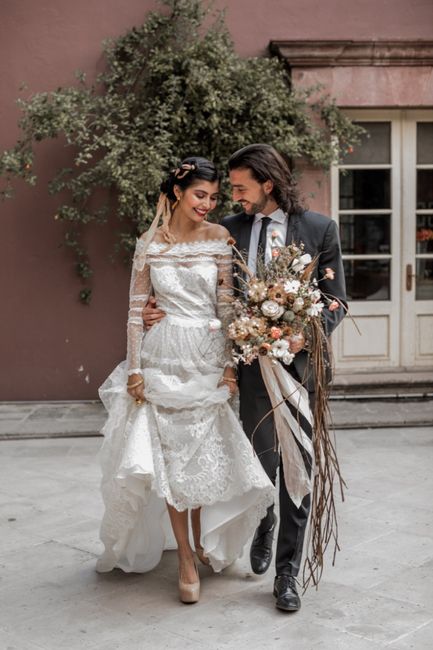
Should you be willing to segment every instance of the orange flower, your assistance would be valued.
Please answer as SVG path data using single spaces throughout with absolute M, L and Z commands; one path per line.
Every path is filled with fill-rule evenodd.
M 273 248 L 272 251 L 272 256 L 273 258 L 277 258 L 280 254 L 280 250 L 277 248 Z
M 271 327 L 270 332 L 270 336 L 275 340 L 280 339 L 283 333 L 281 329 L 277 327 Z

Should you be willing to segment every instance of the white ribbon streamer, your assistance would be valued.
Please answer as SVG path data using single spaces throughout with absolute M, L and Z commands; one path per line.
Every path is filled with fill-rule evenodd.
M 273 409 L 274 420 L 282 458 L 285 482 L 288 494 L 298 509 L 304 497 L 312 491 L 313 477 L 313 470 L 309 475 L 303 457 L 296 441 L 297 440 L 301 446 L 310 456 L 314 464 L 314 454 L 312 440 L 302 428 L 300 421 L 292 415 L 286 401 L 293 405 L 297 410 L 308 422 L 312 430 L 313 418 L 309 405 L 308 394 L 305 388 L 290 375 L 279 362 L 274 365 L 268 356 L 259 356 L 259 362 L 263 378 Z

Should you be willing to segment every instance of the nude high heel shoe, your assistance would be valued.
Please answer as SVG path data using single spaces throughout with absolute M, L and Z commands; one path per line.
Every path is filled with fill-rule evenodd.
M 200 594 L 200 583 L 198 569 L 196 564 L 194 560 L 194 565 L 196 573 L 197 579 L 194 583 L 187 583 L 183 582 L 181 577 L 180 568 L 179 569 L 179 596 L 182 603 L 190 604 L 198 602 Z

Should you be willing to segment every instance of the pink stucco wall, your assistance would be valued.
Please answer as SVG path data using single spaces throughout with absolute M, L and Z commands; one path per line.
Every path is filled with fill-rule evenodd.
M 401 66 L 397 67 L 358 67 L 346 66 L 348 67 L 295 69 L 292 75 L 294 83 L 298 86 L 310 87 L 318 83 L 326 87 L 331 95 L 338 98 L 339 105 L 343 107 L 374 108 L 383 107 L 389 108 L 418 107 L 433 107 L 433 66 L 419 67 Z
M 68 153 L 58 141 L 38 147 L 36 172 L 41 180 L 35 189 L 19 185 L 16 199 L 0 205 L 1 219 L 0 287 L 2 310 L 0 333 L 2 368 L 0 375 L 0 399 L 70 399 L 95 398 L 97 387 L 110 369 L 124 356 L 128 274 L 121 265 L 113 266 L 105 259 L 113 237 L 105 228 L 102 234 L 96 226 L 87 237 L 96 274 L 94 298 L 90 308 L 82 306 L 75 298 L 79 287 L 70 258 L 60 246 L 63 226 L 52 220 L 58 200 L 47 196 L 46 183 L 60 163 L 68 159 Z M 73 83 L 73 71 L 80 68 L 92 75 L 101 67 L 101 40 L 116 36 L 144 19 L 147 10 L 156 4 L 150 0 L 37 0 L 3 0 L 0 4 L 0 141 L 3 148 L 12 146 L 19 134 L 16 124 L 19 114 L 15 104 L 21 82 L 26 82 L 31 93 Z M 227 23 L 238 51 L 243 55 L 261 55 L 271 39 L 428 39 L 432 37 L 433 3 L 425 0 L 278 0 L 228 0 L 217 5 L 227 7 Z M 325 210 L 330 194 L 322 182 L 322 190 L 309 200 L 313 208 Z M 326 82 L 346 97 L 341 79 L 328 78 Z M 370 77 L 368 96 L 372 102 L 376 101 L 377 85 Z M 317 190 L 316 179 L 311 177 L 304 194 Z M 352 96 L 362 102 L 363 92 L 358 88 Z M 420 83 L 429 83 L 427 77 L 420 78 Z M 389 78 L 390 93 L 394 82 Z

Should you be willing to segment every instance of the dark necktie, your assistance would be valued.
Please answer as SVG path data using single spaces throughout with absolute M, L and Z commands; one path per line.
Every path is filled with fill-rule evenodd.
M 259 238 L 257 254 L 256 269 L 256 273 L 258 276 L 262 275 L 262 272 L 265 266 L 266 240 L 267 242 L 267 227 L 271 221 L 271 217 L 262 217 L 261 222 L 261 228 Z

